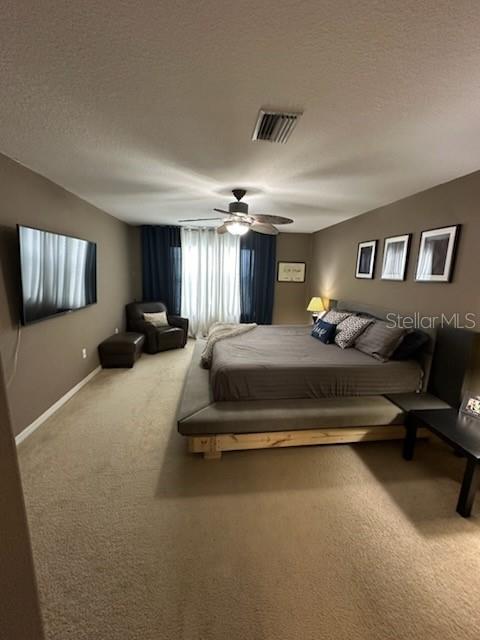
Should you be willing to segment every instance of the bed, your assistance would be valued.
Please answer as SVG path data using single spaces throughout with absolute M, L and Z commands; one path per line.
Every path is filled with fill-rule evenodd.
M 419 391 L 422 386 L 423 370 L 419 362 L 415 360 L 382 362 L 353 348 L 342 349 L 335 344 L 324 344 L 311 336 L 311 326 L 259 326 L 243 335 L 218 342 L 215 346 L 210 377 L 214 401 L 265 400 L 323 398 L 345 396 L 367 396 L 414 392 Z
M 310 335 L 311 326 L 263 326 L 237 337 L 221 341 L 215 344 L 211 371 L 203 369 L 200 364 L 200 355 L 204 345 L 197 340 L 178 413 L 178 431 L 188 438 L 189 451 L 203 454 L 205 458 L 219 458 L 224 451 L 316 444 L 327 444 L 403 438 L 405 412 L 385 396 L 399 394 L 414 396 L 427 385 L 435 335 L 417 360 L 381 362 L 354 349 L 341 349 L 335 345 L 324 345 Z M 343 301 L 335 306 L 384 318 L 389 311 L 371 308 Z

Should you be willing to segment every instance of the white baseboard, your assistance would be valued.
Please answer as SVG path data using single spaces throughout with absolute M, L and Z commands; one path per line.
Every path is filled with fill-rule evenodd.
M 101 366 L 98 366 L 82 380 L 70 390 L 41 415 L 32 423 L 28 426 L 19 434 L 15 438 L 16 446 L 22 442 L 28 437 L 71 398 L 84 386 L 101 370 Z

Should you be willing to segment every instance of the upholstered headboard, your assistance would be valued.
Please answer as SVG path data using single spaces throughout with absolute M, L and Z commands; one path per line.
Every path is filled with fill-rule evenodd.
M 460 407 L 463 392 L 472 390 L 462 388 L 472 368 L 474 359 L 476 342 L 479 335 L 469 329 L 445 327 L 438 330 L 434 356 L 431 371 L 428 390 L 436 396 L 456 408 Z
M 379 319 L 384 320 L 388 319 L 389 314 L 394 314 L 401 317 L 412 316 L 415 314 L 399 313 L 397 310 L 379 307 L 351 300 L 344 299 L 330 300 L 330 307 L 340 310 L 346 310 L 354 312 L 367 314 Z M 427 329 L 421 328 L 420 330 L 427 334 L 430 339 L 419 353 L 418 360 L 423 369 L 424 375 L 422 383 L 422 391 L 427 391 L 429 384 L 437 336 L 437 329 Z

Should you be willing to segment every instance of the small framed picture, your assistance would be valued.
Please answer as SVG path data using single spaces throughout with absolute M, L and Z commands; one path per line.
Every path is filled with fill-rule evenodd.
M 477 419 L 480 420 L 480 395 L 472 395 L 468 392 L 464 397 L 460 411 L 464 414 Z
M 302 262 L 279 262 L 278 267 L 277 278 L 278 282 L 289 282 L 304 283 L 305 281 L 306 263 Z
M 410 244 L 411 234 L 404 235 L 386 238 L 384 242 L 383 261 L 381 279 L 384 280 L 403 281 L 405 277 Z
M 357 278 L 368 279 L 372 279 L 374 272 L 377 242 L 377 240 L 372 240 L 359 243 L 357 252 L 356 275 Z
M 416 281 L 423 282 L 450 282 L 453 274 L 453 268 L 457 244 L 461 225 L 455 225 L 447 227 L 424 231 L 422 231 L 416 273 Z

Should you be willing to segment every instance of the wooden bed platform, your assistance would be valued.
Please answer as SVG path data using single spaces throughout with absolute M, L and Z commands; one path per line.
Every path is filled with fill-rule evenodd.
M 205 459 L 221 459 L 222 452 L 255 449 L 267 449 L 297 446 L 337 444 L 355 443 L 367 441 L 403 439 L 405 435 L 405 427 L 400 425 L 381 425 L 372 427 L 340 428 L 323 428 L 303 430 L 254 433 L 223 434 L 188 437 L 188 448 L 191 453 L 202 453 Z M 420 429 L 416 437 L 428 437 L 428 429 Z

